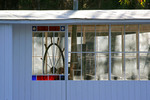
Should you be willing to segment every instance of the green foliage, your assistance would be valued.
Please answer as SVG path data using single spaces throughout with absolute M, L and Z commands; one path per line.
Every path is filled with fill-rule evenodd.
M 119 1 L 121 6 L 120 5 L 121 8 L 132 9 L 139 9 L 147 7 L 145 6 L 146 2 L 146 0 L 143 1 L 139 0 L 121 0 Z
M 140 3 L 143 8 L 147 7 L 146 6 L 146 0 L 145 0 Z

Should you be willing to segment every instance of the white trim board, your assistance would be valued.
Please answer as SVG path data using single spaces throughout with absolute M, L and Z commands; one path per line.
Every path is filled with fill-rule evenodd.
M 137 20 L 118 20 L 120 19 L 116 20 L 105 20 L 107 19 L 103 20 L 90 20 L 84 19 L 86 20 L 81 19 L 83 20 L 79 19 L 72 19 L 68 20 L 31 20 L 33 21 L 29 20 L 0 20 L 0 24 L 32 24 L 36 25 L 37 24 L 46 24 L 44 25 L 48 24 L 59 25 L 65 24 L 68 25 L 66 24 L 71 25 L 77 25 L 81 24 L 79 25 L 84 24 L 90 25 L 105 24 L 150 24 L 150 20 L 141 20 L 143 19 Z

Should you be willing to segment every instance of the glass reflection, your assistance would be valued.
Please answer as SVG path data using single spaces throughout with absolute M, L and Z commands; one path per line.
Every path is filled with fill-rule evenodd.
M 97 53 L 96 56 L 96 80 L 108 80 L 109 66 L 109 62 L 108 53 Z
M 34 70 L 33 68 L 34 72 L 33 75 L 43 74 L 41 73 L 43 73 L 42 69 L 43 70 L 41 66 L 42 66 L 42 62 L 41 57 L 34 57 L 34 63 L 33 61 L 34 65 Z
M 95 36 L 95 25 L 83 25 L 82 28 L 82 51 L 85 52 L 94 52 L 94 48 L 95 42 L 94 43 L 95 38 L 94 40 Z
M 68 73 L 69 75 L 68 76 L 69 80 L 81 80 L 81 54 L 79 53 L 69 53 L 68 56 L 68 62 L 69 60 L 68 65 Z
M 125 56 L 125 70 L 126 74 L 125 72 L 126 76 L 126 79 L 129 80 L 138 80 L 138 69 L 139 71 L 137 64 L 137 62 L 136 53 L 126 53 Z
M 99 52 L 108 52 L 108 38 L 109 34 L 108 25 L 97 25 L 96 28 L 96 38 L 95 36 L 96 42 L 96 51 Z
M 68 51 L 71 52 L 81 52 L 81 25 L 69 25 L 68 30 L 68 34 L 69 32 L 68 37 Z
M 36 33 L 37 32 L 33 33 L 33 40 L 32 38 L 33 43 L 32 47 L 33 51 L 32 61 L 32 69 L 33 75 L 36 74 L 64 74 L 65 58 L 64 54 L 65 42 L 65 33 L 63 32 L 40 32 Z
M 128 52 L 136 51 L 137 50 L 136 47 L 137 47 L 136 43 L 138 43 L 137 40 L 138 40 L 137 37 L 138 29 L 138 25 L 126 25 L 125 28 L 125 51 Z
M 150 53 L 141 53 L 140 56 L 140 80 L 150 80 Z
M 53 32 L 48 32 L 50 33 L 46 32 L 45 33 L 43 39 L 44 39 L 43 42 L 44 40 L 44 45 L 42 46 L 44 46 L 43 50 L 44 48 L 43 54 L 43 58 L 42 58 L 45 63 L 44 72 L 47 74 L 52 74 L 56 72 L 56 71 L 57 70 L 53 71 L 53 63 L 54 65 L 53 59 L 53 55 L 52 51 L 55 51 L 53 50 L 54 46 L 53 45 L 48 49 L 45 59 L 44 58 L 45 52 L 48 46 L 53 43 L 54 39 L 53 34 L 54 36 Z
M 111 51 L 114 52 L 121 52 L 123 48 L 122 46 L 124 45 L 122 45 L 123 41 L 122 43 L 124 31 L 124 26 L 122 25 L 112 25 L 111 28 Z
M 85 80 L 95 80 L 95 54 L 93 53 L 82 53 L 82 79 Z
M 42 66 L 41 68 L 42 64 L 41 65 L 42 61 L 41 59 L 43 54 L 43 52 L 42 54 L 43 48 L 43 33 L 41 32 L 35 32 L 37 33 L 33 33 L 32 38 L 32 74 L 34 75 L 43 73 L 42 72 Z
M 139 43 L 140 51 L 144 51 L 149 52 L 150 50 L 150 25 L 140 25 L 140 30 L 139 39 Z
M 42 38 L 42 34 L 44 33 L 40 33 L 36 32 L 38 33 L 34 33 L 32 38 L 33 42 L 33 56 L 42 56 L 42 44 L 43 46 Z
M 123 80 L 124 79 L 123 72 L 124 74 L 124 69 L 122 57 L 123 54 L 119 53 L 112 53 L 111 58 L 111 79 L 114 80 Z

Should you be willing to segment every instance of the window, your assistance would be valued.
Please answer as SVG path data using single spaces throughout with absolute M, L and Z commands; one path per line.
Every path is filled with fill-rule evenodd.
M 65 58 L 64 54 L 65 46 L 65 37 L 64 26 L 33 26 L 32 43 L 32 76 L 32 80 L 64 80 L 64 76 Z
M 108 25 L 96 25 L 98 26 L 92 25 L 70 25 L 69 28 L 68 35 L 69 33 L 68 42 L 69 40 L 68 45 L 69 45 L 68 49 L 69 53 L 68 62 L 68 68 L 69 74 L 68 76 L 69 80 L 108 80 L 109 65 L 109 61 L 108 52 L 109 52 L 108 47 L 109 34 Z
M 140 73 L 140 79 L 143 80 L 150 80 L 150 25 L 148 24 L 144 25 L 139 25 L 139 32 L 140 30 L 139 35 L 139 52 L 140 50 L 139 57 L 139 63 L 140 69 L 139 67 Z
M 64 26 L 33 26 L 32 45 L 32 80 L 65 80 L 65 68 L 69 67 L 68 68 L 68 80 L 150 80 L 150 24 L 144 25 L 69 25 L 66 33 Z M 65 57 L 65 48 L 69 48 L 66 53 L 69 57 Z M 68 64 L 65 64 L 65 60 L 68 61 Z M 67 33 L 69 37 L 64 37 Z M 68 42 L 65 42 L 66 39 Z M 68 43 L 68 45 L 64 44 Z
M 69 53 L 68 60 L 68 72 L 69 80 L 110 80 L 108 79 L 115 80 L 149 80 L 150 78 L 150 63 L 149 65 L 150 59 L 150 39 L 149 35 L 150 31 L 150 25 L 109 25 L 96 25 L 71 25 L 69 26 L 68 37 L 68 45 L 69 45 L 68 49 Z M 109 34 L 109 27 L 111 30 L 111 34 Z M 108 69 L 111 68 L 111 70 Z

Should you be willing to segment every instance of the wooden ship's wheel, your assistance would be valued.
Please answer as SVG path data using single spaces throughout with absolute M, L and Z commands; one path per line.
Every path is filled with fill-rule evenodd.
M 65 48 L 61 48 L 61 46 L 59 44 L 59 38 L 57 38 L 57 43 L 53 43 L 53 41 L 52 41 L 51 42 L 47 47 L 45 43 L 44 46 L 45 44 L 45 50 L 44 55 L 42 59 L 43 63 L 43 74 L 49 74 L 49 73 L 56 74 L 56 70 L 57 72 L 57 74 L 63 74 L 64 72 L 65 60 L 64 56 L 64 52 Z M 54 53 L 52 49 L 53 46 L 55 46 L 55 52 L 59 53 L 57 54 L 56 54 L 51 57 L 50 58 L 50 53 L 49 55 L 50 51 L 52 55 Z M 60 66 L 57 65 L 59 64 L 57 63 L 62 62 L 62 65 Z M 49 67 L 50 71 L 48 72 L 47 71 L 47 67 Z M 57 59 L 54 57 L 57 55 L 58 55 Z M 51 41 L 52 39 L 52 38 L 51 36 Z M 55 58 L 55 61 L 52 60 L 54 60 Z

